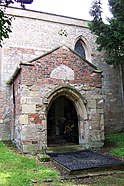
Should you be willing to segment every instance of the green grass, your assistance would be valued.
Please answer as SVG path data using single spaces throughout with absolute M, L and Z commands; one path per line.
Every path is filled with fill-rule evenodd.
M 46 179 L 52 179 L 57 180 L 59 177 L 59 173 L 56 172 L 48 168 L 42 166 L 37 163 L 36 164 L 35 158 L 27 157 L 23 155 L 18 155 L 20 154 L 15 153 L 8 147 L 2 142 L 0 142 L 0 186 L 33 186 L 32 180 L 37 180 L 41 182 Z
M 113 146 L 113 147 L 110 151 L 111 154 L 117 156 L 121 158 L 124 158 L 124 133 L 120 133 L 116 134 L 108 134 L 106 137 L 106 143 L 111 143 L 109 144 Z
M 123 178 L 124 175 L 123 174 L 118 177 L 115 176 L 117 175 L 109 176 L 105 176 L 101 178 L 102 177 L 97 178 L 99 177 L 95 178 L 94 179 L 94 184 L 92 185 L 97 186 L 124 186 L 124 176 Z
M 2 142 L 0 142 L 0 186 L 53 186 L 77 186 L 75 185 L 82 186 L 124 186 L 124 173 L 120 174 L 116 174 L 111 176 L 97 177 L 82 180 L 82 183 L 77 184 L 75 181 L 69 180 L 60 181 L 59 173 L 52 170 L 46 167 L 41 166 L 41 165 L 36 162 L 35 158 L 17 154 L 17 151 L 14 152 L 13 147 Z M 118 157 L 124 158 L 124 133 L 119 133 L 121 134 L 107 134 L 106 139 L 106 144 L 108 144 L 111 154 Z M 42 181 L 47 180 L 48 180 L 50 179 L 55 180 L 51 183 L 46 183 Z M 33 183 L 32 180 L 37 180 L 38 182 L 37 183 Z

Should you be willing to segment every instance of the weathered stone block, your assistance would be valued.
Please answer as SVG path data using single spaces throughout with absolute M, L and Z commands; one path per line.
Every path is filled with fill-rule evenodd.
M 91 123 L 91 129 L 94 130 L 100 130 L 101 128 L 99 122 L 100 121 L 93 121 L 89 122 Z
M 38 141 L 38 137 L 39 137 L 37 133 L 37 129 L 35 124 L 32 124 L 28 125 L 22 125 L 21 138 L 22 141 Z
M 93 142 L 97 142 L 101 141 L 101 139 L 100 130 L 92 130 L 90 133 L 90 141 Z
M 39 91 L 29 91 L 28 94 L 28 96 L 33 97 L 39 97 L 40 95 Z
M 97 113 L 102 114 L 104 113 L 103 109 L 97 109 Z
M 29 90 L 32 91 L 39 92 L 40 88 L 40 87 L 36 85 L 31 85 L 33 86 L 30 86 Z
M 90 115 L 89 118 L 91 121 L 98 121 L 99 122 L 101 118 L 100 114 L 92 114 L 94 115 Z
M 3 122 L 3 119 L 0 119 L 0 124 L 3 124 L 4 120 Z
M 102 142 L 92 142 L 90 143 L 90 147 L 95 148 L 95 149 L 103 147 L 104 143 L 105 142 L 100 141 Z
M 88 100 L 88 108 L 96 109 L 96 100 L 92 99 L 90 100 Z
M 50 75 L 51 78 L 59 79 L 68 80 L 74 80 L 74 71 L 70 68 L 69 67 L 64 65 L 61 65 L 59 66 L 52 71 Z
M 20 116 L 19 120 L 20 124 L 28 124 L 29 123 L 28 116 L 29 115 L 23 114 L 25 115 L 20 115 Z
M 37 97 L 27 97 L 27 104 L 32 104 L 33 103 L 37 104 L 41 103 L 41 98 Z
M 36 105 L 34 104 L 23 104 L 22 107 L 22 113 L 36 113 Z
M 11 139 L 11 135 L 10 131 L 11 131 L 10 125 L 1 124 L 0 127 L 0 141 L 1 139 L 4 140 L 10 140 Z
M 38 149 L 38 144 L 25 144 L 27 145 L 23 145 L 22 150 L 23 148 L 23 153 L 32 153 L 30 154 L 34 153 L 33 154 L 37 153 Z
M 101 134 L 101 140 L 103 140 L 104 142 L 105 138 L 104 129 L 103 131 L 102 129 Z
M 104 105 L 104 103 L 103 99 L 99 99 L 101 100 L 96 100 L 96 105 L 98 109 L 103 109 Z
M 104 116 L 105 115 L 101 114 L 100 123 L 100 125 L 104 125 Z
M 97 110 L 95 109 L 89 109 L 89 115 L 91 115 L 91 116 L 97 113 Z
M 20 102 L 22 104 L 26 104 L 27 102 L 27 97 L 21 97 Z
M 43 162 L 47 162 L 50 161 L 50 156 L 46 155 L 48 154 L 42 153 L 44 154 L 38 154 L 37 157 L 39 160 L 39 161 Z

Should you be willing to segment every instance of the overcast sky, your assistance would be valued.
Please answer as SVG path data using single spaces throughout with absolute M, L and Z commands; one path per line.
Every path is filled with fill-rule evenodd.
M 92 0 L 34 0 L 34 2 L 30 5 L 26 5 L 26 8 L 29 9 L 36 10 L 44 12 L 52 13 L 60 15 L 68 16 L 77 18 L 84 19 L 88 20 L 91 19 L 89 14 L 89 10 L 91 6 Z M 105 16 L 109 17 L 109 13 L 107 3 L 108 5 L 108 0 L 102 0 L 104 12 L 105 12 Z

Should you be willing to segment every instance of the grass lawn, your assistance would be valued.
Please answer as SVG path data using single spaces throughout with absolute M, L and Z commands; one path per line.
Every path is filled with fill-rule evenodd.
M 110 151 L 111 155 L 117 156 L 118 157 L 124 159 L 124 133 L 119 133 L 117 134 L 110 134 L 106 135 L 106 143 L 108 146 L 108 143 L 110 147 Z
M 0 186 L 124 186 L 124 171 L 120 174 L 116 173 L 111 175 L 105 176 L 100 176 L 88 178 L 83 179 L 65 180 L 64 181 L 60 180 L 60 173 L 49 168 L 47 166 L 45 167 L 37 163 L 35 157 L 34 158 L 29 156 L 29 157 L 22 154 L 19 154 L 16 152 L 9 146 L 2 142 L 0 142 Z M 122 134 L 108 134 L 106 137 L 106 144 L 104 148 L 103 147 L 105 153 L 106 152 L 110 154 L 120 158 L 124 161 L 124 133 L 120 133 Z M 51 180 L 52 178 L 53 182 L 48 183 L 43 181 L 46 180 Z M 35 182 L 36 179 L 36 184 Z
M 11 150 L 12 149 L 8 147 L 2 142 L 0 142 L 0 186 L 31 186 L 33 185 L 32 180 L 40 180 L 42 183 L 42 180 L 47 179 L 52 179 L 57 180 L 59 177 L 59 173 L 52 170 L 48 168 L 42 166 L 37 163 L 36 163 L 35 159 L 29 157 L 23 156 L 25 155 L 20 155 Z

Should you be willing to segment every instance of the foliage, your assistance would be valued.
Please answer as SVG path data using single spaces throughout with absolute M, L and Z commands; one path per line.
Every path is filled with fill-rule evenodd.
M 99 0 L 94 0 L 90 12 L 90 14 L 93 18 L 93 20 L 90 24 L 89 22 L 89 27 L 92 33 L 96 34 L 97 36 L 96 42 L 98 45 L 98 50 L 105 50 L 106 54 L 106 62 L 109 64 L 113 64 L 111 65 L 116 66 L 121 63 L 122 64 L 124 60 L 124 17 L 124 4 L 123 0 L 109 0 L 109 4 L 110 10 L 113 15 L 114 16 L 110 19 L 108 19 L 108 23 L 104 23 L 102 17 L 102 8 L 101 1 Z
M 23 8 L 25 8 L 25 4 L 30 4 L 34 1 L 32 0 L 0 0 L 0 5 L 8 6 L 9 5 L 15 3 L 13 2 L 20 3 Z
M 1 40 L 2 42 L 4 38 L 8 38 L 9 36 L 10 31 L 11 33 L 11 19 L 12 21 L 11 17 L 9 17 L 5 15 L 3 10 L 1 8 L 0 13 L 0 46 L 3 46 L 1 44 Z
M 108 142 L 112 144 L 114 144 L 114 148 L 112 150 L 111 148 L 111 152 L 110 150 L 111 154 L 119 157 L 124 158 L 124 133 L 119 133 L 117 134 L 109 134 L 106 136 L 106 140 L 107 144 Z
M 27 156 L 17 154 L 13 152 L 12 148 L 8 147 L 0 141 L 0 186 L 11 186 L 9 185 L 16 186 L 26 186 L 31 185 L 33 186 L 32 180 L 36 180 L 40 182 L 42 182 L 45 178 L 45 180 L 49 179 L 53 179 L 57 180 L 58 178 L 58 173 L 48 168 L 42 166 L 38 164 L 34 158 L 30 157 L 25 157 Z
M 25 8 L 25 4 L 29 4 L 33 2 L 33 0 L 0 0 L 0 5 L 4 5 L 0 7 L 0 46 L 2 46 L 2 43 L 3 39 L 8 38 L 9 38 L 9 34 L 11 31 L 11 26 L 12 18 L 6 15 L 5 14 L 5 10 L 7 6 L 14 3 L 15 2 L 20 3 L 21 7 L 24 8 Z

